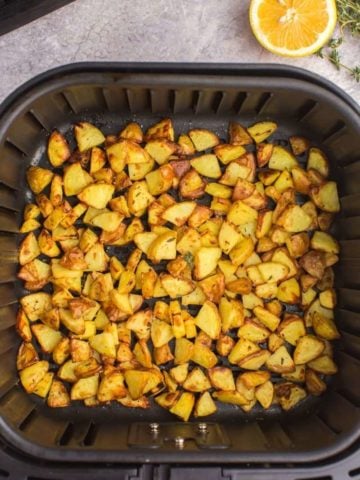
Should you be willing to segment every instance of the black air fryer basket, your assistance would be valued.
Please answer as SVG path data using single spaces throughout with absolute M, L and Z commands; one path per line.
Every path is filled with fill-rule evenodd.
M 23 478 L 82 478 L 87 468 L 87 479 L 91 470 L 109 478 L 194 478 L 261 478 L 265 474 L 272 478 L 310 479 L 355 478 L 360 474 L 360 456 L 357 451 L 360 429 L 360 197 L 358 190 L 360 179 L 360 124 L 359 107 L 333 85 L 318 77 L 293 68 L 249 65 L 181 65 L 96 63 L 69 65 L 38 76 L 20 88 L 5 101 L 0 111 L 0 440 L 0 477 Z M 315 145 L 324 149 L 332 164 L 332 178 L 338 182 L 342 208 L 336 224 L 336 234 L 341 244 L 341 258 L 336 271 L 336 285 L 339 301 L 335 319 L 343 336 L 336 346 L 336 361 L 340 370 L 322 397 L 309 400 L 292 412 L 284 413 L 275 408 L 266 412 L 255 409 L 248 415 L 233 406 L 224 406 L 206 422 L 204 435 L 198 422 L 180 423 L 166 411 L 154 407 L 144 412 L 115 405 L 90 409 L 78 405 L 63 409 L 50 409 L 41 401 L 26 394 L 18 383 L 16 355 L 19 342 L 14 325 L 20 286 L 16 283 L 18 231 L 27 194 L 25 171 L 29 165 L 45 162 L 45 148 L 49 134 L 55 127 L 69 133 L 73 124 L 84 119 L 94 123 L 107 133 L 117 132 L 130 118 L 140 122 L 144 128 L 164 117 L 172 117 L 177 133 L 196 126 L 213 129 L 223 139 L 230 119 L 246 124 L 271 118 L 280 124 L 274 138 L 286 138 L 292 134 L 305 135 Z M 200 470 L 177 468 L 175 464 L 197 465 Z M 162 467 L 138 467 L 142 464 L 162 464 Z

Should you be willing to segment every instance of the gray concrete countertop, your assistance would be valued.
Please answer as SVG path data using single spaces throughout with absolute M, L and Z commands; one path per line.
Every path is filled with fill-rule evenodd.
M 252 35 L 248 21 L 248 0 L 77 0 L 68 5 L 14 31 L 0 37 L 0 102 L 19 85 L 33 76 L 46 70 L 67 63 L 83 61 L 152 61 L 175 62 L 255 62 L 284 63 L 304 68 L 322 75 L 341 87 L 360 103 L 360 85 L 344 70 L 339 72 L 327 61 L 313 56 L 301 59 L 288 59 L 275 56 L 261 48 Z M 360 44 L 353 38 L 348 38 L 345 45 L 340 48 L 344 63 L 354 66 L 360 56 Z

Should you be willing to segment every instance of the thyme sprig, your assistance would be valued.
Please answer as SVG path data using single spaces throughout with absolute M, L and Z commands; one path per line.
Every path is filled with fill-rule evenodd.
M 351 67 L 342 62 L 339 48 L 343 43 L 346 32 L 350 33 L 353 36 L 360 36 L 360 4 L 359 0 L 337 0 L 338 23 L 340 28 L 340 36 L 337 38 L 332 38 L 325 47 L 316 52 L 317 57 L 324 58 L 331 62 L 337 70 L 346 69 L 356 82 L 360 82 L 360 65 L 358 65 Z

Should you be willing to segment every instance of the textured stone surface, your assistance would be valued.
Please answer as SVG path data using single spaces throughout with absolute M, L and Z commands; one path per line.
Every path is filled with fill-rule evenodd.
M 0 37 L 0 101 L 21 83 L 50 68 L 72 62 L 97 60 L 108 61 L 218 62 L 256 62 L 283 63 L 302 67 L 324 76 L 338 85 L 359 102 L 360 98 L 360 86 L 344 71 L 339 72 L 327 61 L 314 57 L 295 60 L 277 57 L 267 52 L 258 45 L 250 30 L 247 14 L 249 0 L 77 0 L 72 3 L 21 28 Z M 353 64 L 359 59 L 360 45 L 353 39 L 349 39 L 341 49 L 344 63 Z

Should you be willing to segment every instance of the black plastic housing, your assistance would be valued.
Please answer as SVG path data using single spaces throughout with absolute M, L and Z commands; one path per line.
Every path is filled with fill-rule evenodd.
M 185 463 L 230 465 L 299 464 L 334 461 L 335 455 L 346 457 L 356 447 L 360 428 L 360 275 L 360 196 L 358 189 L 360 178 L 360 124 L 359 107 L 335 86 L 316 76 L 294 68 L 269 65 L 206 65 L 86 63 L 61 67 L 36 77 L 12 94 L 0 108 L 0 424 L 0 434 L 5 444 L 26 456 L 49 462 L 58 461 L 80 464 L 84 462 L 145 463 Z M 113 406 L 90 409 L 80 406 L 62 410 L 50 410 L 40 401 L 26 394 L 18 384 L 15 359 L 19 341 L 14 327 L 17 301 L 20 291 L 16 281 L 18 232 L 27 195 L 25 172 L 29 164 L 44 163 L 47 138 L 54 127 L 68 133 L 76 121 L 83 119 L 93 122 L 107 133 L 117 132 L 129 120 L 138 120 L 145 128 L 166 115 L 172 118 L 177 132 L 193 126 L 212 128 L 224 139 L 229 119 L 248 124 L 263 119 L 274 119 L 280 126 L 275 138 L 285 138 L 292 134 L 306 135 L 313 144 L 323 148 L 332 163 L 332 178 L 338 182 L 342 207 L 336 229 L 342 249 L 336 278 L 339 303 L 335 318 L 343 336 L 336 346 L 336 360 L 339 366 L 339 372 L 325 395 L 315 401 L 311 400 L 292 413 L 281 413 L 275 409 L 265 413 L 258 410 L 248 415 L 233 407 L 222 408 L 210 421 L 218 423 L 232 445 L 225 449 L 201 449 L 192 441 L 186 442 L 185 448 L 180 452 L 172 442 L 158 448 L 132 448 L 129 444 L 129 430 L 134 422 L 166 422 L 175 420 L 167 412 L 156 409 L 141 411 Z

